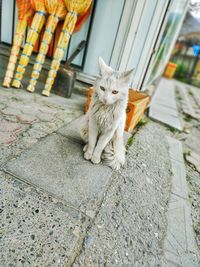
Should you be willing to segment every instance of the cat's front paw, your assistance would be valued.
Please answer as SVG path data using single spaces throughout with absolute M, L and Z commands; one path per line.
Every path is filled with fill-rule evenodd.
M 93 154 L 91 160 L 91 162 L 95 164 L 99 164 L 101 161 L 101 157 L 98 155 Z
M 84 157 L 86 160 L 90 160 L 92 157 L 92 152 L 88 150 L 84 153 Z
M 88 149 L 88 144 L 86 144 L 83 149 L 83 152 L 86 152 Z
M 122 166 L 122 164 L 118 161 L 114 159 L 115 160 L 113 160 L 107 164 L 109 165 L 107 166 L 110 166 L 113 170 L 118 171 Z

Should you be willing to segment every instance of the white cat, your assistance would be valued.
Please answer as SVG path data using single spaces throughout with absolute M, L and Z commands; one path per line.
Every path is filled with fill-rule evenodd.
M 96 164 L 100 163 L 102 158 L 112 169 L 118 170 L 125 162 L 125 149 L 123 136 L 126 118 L 126 110 L 128 98 L 128 91 L 132 76 L 133 70 L 122 72 L 115 71 L 110 67 L 106 65 L 102 58 L 99 58 L 100 74 L 101 75 L 96 81 L 94 87 L 94 91 L 88 111 L 84 117 L 85 121 L 85 125 L 82 129 L 82 136 L 86 143 L 87 143 L 84 148 L 84 158 Z

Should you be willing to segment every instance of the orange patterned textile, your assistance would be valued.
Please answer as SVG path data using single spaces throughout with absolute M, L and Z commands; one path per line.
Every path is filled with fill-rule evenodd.
M 47 11 L 49 15 L 46 25 L 45 30 L 40 47 L 39 52 L 36 59 L 36 63 L 34 65 L 33 70 L 28 88 L 26 89 L 31 92 L 35 91 L 35 86 L 39 77 L 42 67 L 43 64 L 45 60 L 46 55 L 48 51 L 50 43 L 52 39 L 53 34 L 58 24 L 59 20 L 63 20 L 65 17 L 67 13 L 67 11 L 64 3 L 63 0 L 45 0 L 45 6 Z
M 81 29 L 83 25 L 86 21 L 90 15 L 92 10 L 92 9 L 91 5 L 90 7 L 84 14 L 80 14 L 78 17 L 73 33 L 73 34 L 81 30 Z M 58 24 L 55 34 L 55 38 L 54 45 L 51 43 L 51 48 L 53 48 L 52 46 L 53 46 L 55 47 L 54 51 L 55 51 L 59 38 L 61 32 L 63 27 L 63 23 L 62 22 Z M 47 55 L 52 56 L 53 54 L 53 49 L 47 53 L 49 54 Z
M 76 23 L 78 14 L 82 14 L 86 12 L 89 8 L 92 2 L 92 0 L 64 0 L 66 7 L 68 11 L 64 22 L 62 31 L 59 38 L 58 43 L 56 48 L 51 66 L 45 86 L 45 88 L 42 93 L 43 95 L 48 96 L 49 96 L 52 87 L 58 70 L 60 65 L 60 63 L 63 58 L 64 54 L 69 42 L 71 36 L 75 28 Z
M 12 85 L 13 87 L 18 88 L 21 86 L 21 81 L 23 77 L 23 75 L 25 71 L 25 67 L 27 66 L 35 44 L 37 40 L 43 26 L 44 26 L 46 13 L 45 2 L 44 0 L 30 0 L 31 6 L 34 10 L 35 14 L 32 21 L 31 26 L 28 32 L 27 40 L 22 53 L 16 72 Z
M 6 73 L 4 78 L 3 85 L 5 87 L 10 87 L 10 84 L 14 74 L 15 67 L 20 50 L 28 24 L 34 13 L 33 8 L 32 10 L 30 0 L 16 0 L 18 9 L 18 20 L 15 34 L 9 60 Z
M 78 18 L 77 22 L 75 26 L 74 31 L 73 33 L 77 32 L 81 30 L 81 28 L 87 19 L 90 15 L 92 10 L 92 9 L 91 5 L 90 8 L 84 13 L 79 15 Z

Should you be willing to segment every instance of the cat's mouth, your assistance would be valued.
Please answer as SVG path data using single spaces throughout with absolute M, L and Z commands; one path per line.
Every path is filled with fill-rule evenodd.
M 107 100 L 102 100 L 102 102 L 105 106 L 106 105 L 108 104 Z

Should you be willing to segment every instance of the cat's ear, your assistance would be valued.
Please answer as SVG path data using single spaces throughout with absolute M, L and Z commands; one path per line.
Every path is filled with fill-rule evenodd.
M 99 56 L 99 60 L 100 74 L 102 75 L 109 74 L 113 71 L 112 68 L 107 65 L 106 64 L 102 58 L 100 57 Z
M 132 69 L 121 73 L 120 77 L 121 81 L 124 81 L 122 82 L 129 85 L 131 83 L 133 76 L 133 75 L 135 71 L 135 69 Z

